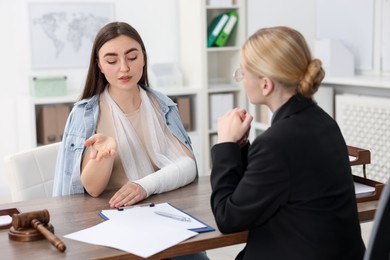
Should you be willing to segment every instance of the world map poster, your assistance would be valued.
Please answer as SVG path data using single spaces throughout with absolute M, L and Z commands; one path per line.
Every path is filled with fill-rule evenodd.
M 86 67 L 88 66 L 92 45 L 97 32 L 101 28 L 106 24 L 114 20 L 114 4 L 110 3 L 31 3 L 29 6 L 31 39 L 32 69 L 68 68 L 71 67 Z

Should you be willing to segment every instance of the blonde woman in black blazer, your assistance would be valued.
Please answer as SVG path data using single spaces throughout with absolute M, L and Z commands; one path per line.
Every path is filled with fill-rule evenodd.
M 211 182 L 212 188 L 211 205 L 220 232 L 228 233 L 249 230 L 248 242 L 236 259 L 275 260 L 309 260 L 362 259 L 365 250 L 359 223 L 354 188 L 346 144 L 336 122 L 316 104 L 313 98 L 324 76 L 320 60 L 312 58 L 307 43 L 300 33 L 288 27 L 275 27 L 260 29 L 246 41 L 241 50 L 241 68 L 235 72 L 236 81 L 242 81 L 250 102 L 254 104 L 265 104 L 273 113 L 271 127 L 256 138 L 250 146 L 246 140 L 253 117 L 246 110 L 236 108 L 228 112 L 218 120 L 218 142 L 212 149 L 212 164 Z

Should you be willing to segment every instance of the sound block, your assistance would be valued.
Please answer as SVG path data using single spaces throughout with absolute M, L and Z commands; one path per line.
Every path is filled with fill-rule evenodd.
M 11 226 L 8 233 L 9 237 L 9 239 L 16 241 L 23 242 L 27 242 L 40 240 L 45 238 L 39 231 L 33 228 L 28 228 L 17 230 L 12 226 Z M 54 227 L 49 223 L 45 225 L 46 228 L 54 234 Z

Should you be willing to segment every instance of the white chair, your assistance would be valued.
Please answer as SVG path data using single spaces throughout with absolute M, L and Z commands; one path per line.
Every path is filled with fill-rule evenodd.
M 52 197 L 53 183 L 55 168 L 57 155 L 60 142 L 51 144 L 42 146 L 25 151 L 6 156 L 4 159 L 5 171 L 6 180 L 7 180 L 10 188 L 13 201 L 17 201 L 28 200 L 37 198 Z

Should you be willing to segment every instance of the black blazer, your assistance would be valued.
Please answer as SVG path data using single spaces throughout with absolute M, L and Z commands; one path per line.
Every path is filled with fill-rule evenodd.
M 313 101 L 296 94 L 278 110 L 269 129 L 255 139 L 252 145 L 241 149 L 237 143 L 223 143 L 215 145 L 212 149 L 212 164 L 211 182 L 212 188 L 211 205 L 220 232 L 227 233 L 249 230 L 249 235 L 246 247 L 237 257 L 237 259 L 284 260 L 288 259 L 307 260 L 362 259 L 365 249 L 361 234 L 354 188 L 347 148 L 337 123 Z

